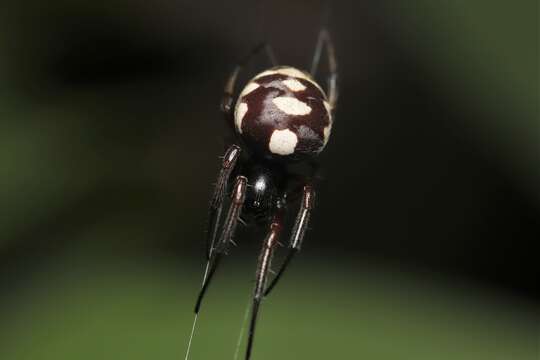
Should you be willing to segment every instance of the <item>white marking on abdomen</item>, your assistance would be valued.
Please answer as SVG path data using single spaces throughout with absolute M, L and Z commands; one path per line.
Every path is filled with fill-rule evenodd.
M 287 129 L 282 130 L 276 130 L 272 133 L 269 144 L 269 149 L 272 153 L 282 155 L 289 155 L 294 153 L 296 146 L 298 142 L 298 138 L 295 133 Z
M 239 99 L 241 99 L 242 98 L 256 89 L 260 86 L 258 83 L 254 82 L 249 82 L 251 83 L 248 83 L 239 95 Z
M 280 110 L 289 115 L 305 115 L 309 114 L 313 109 L 305 103 L 295 98 L 291 97 L 277 97 L 271 100 Z
M 332 108 L 329 102 L 325 100 L 324 99 L 323 105 L 324 103 L 324 106 L 329 114 L 331 114 Z
M 302 91 L 306 89 L 306 85 L 305 87 L 302 83 L 295 79 L 289 79 L 282 81 L 284 85 L 288 87 L 291 91 L 296 92 Z
M 315 85 L 323 94 L 325 94 L 323 89 L 320 86 L 309 74 L 302 71 L 298 69 L 291 67 L 284 67 L 280 68 L 274 69 L 264 71 L 255 76 L 253 79 L 254 80 L 264 76 L 279 74 L 295 78 L 303 79 L 308 81 Z
M 236 106 L 235 113 L 235 123 L 237 131 L 238 131 L 241 135 L 242 131 L 241 127 L 243 118 L 247 112 L 248 111 L 248 107 L 247 103 L 241 102 Z
M 331 134 L 332 124 L 332 122 L 330 122 L 328 126 L 327 126 L 323 129 L 323 133 L 324 137 L 323 142 L 324 145 L 322 146 L 326 146 L 327 143 Z

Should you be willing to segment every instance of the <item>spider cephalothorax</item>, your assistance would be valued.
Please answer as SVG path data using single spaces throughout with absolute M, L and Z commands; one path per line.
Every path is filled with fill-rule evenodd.
M 258 153 L 266 157 L 287 157 L 298 159 L 316 155 L 321 152 L 328 141 L 332 125 L 331 106 L 324 91 L 308 73 L 295 68 L 282 66 L 273 68 L 260 73 L 248 82 L 238 97 L 234 113 L 235 129 L 248 146 Z
M 228 253 L 237 224 L 241 221 L 263 227 L 267 230 L 257 268 L 247 349 L 245 359 L 250 359 L 257 317 L 261 301 L 274 287 L 294 255 L 300 250 L 314 203 L 314 157 L 322 151 L 328 142 L 333 123 L 333 113 L 337 98 L 337 65 L 331 40 L 326 30 L 321 30 L 316 47 L 310 73 L 288 66 L 277 66 L 271 48 L 267 45 L 257 47 L 243 63 L 235 68 L 226 84 L 221 106 L 226 119 L 236 136 L 236 142 L 230 145 L 224 156 L 210 206 L 207 257 L 207 266 L 195 309 L 197 315 L 203 298 L 223 256 Z M 289 253 L 268 286 L 267 284 L 272 258 L 282 231 L 288 203 L 300 203 L 288 245 Z M 247 83 L 234 102 L 235 85 L 240 71 L 248 60 L 262 49 L 266 49 L 273 67 L 256 75 Z M 329 71 L 327 93 L 319 86 L 314 77 L 323 48 L 327 50 Z M 291 164 L 307 159 L 309 174 L 298 173 L 291 169 Z M 224 217 L 222 210 L 228 201 L 228 211 Z

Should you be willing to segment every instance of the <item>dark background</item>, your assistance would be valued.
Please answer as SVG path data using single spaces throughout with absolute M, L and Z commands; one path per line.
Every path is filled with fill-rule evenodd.
M 6 359 L 136 357 L 145 351 L 127 355 L 121 341 L 112 341 L 99 356 L 84 347 L 99 348 L 101 333 L 113 330 L 120 320 L 98 309 L 92 316 L 78 304 L 53 336 L 46 320 L 61 317 L 63 307 L 84 301 L 113 289 L 127 289 L 97 303 L 124 308 L 122 300 L 136 294 L 148 294 L 158 282 L 170 298 L 152 298 L 144 306 L 169 310 L 157 320 L 140 319 L 133 327 L 150 329 L 138 342 L 129 337 L 128 344 L 163 350 L 163 358 L 182 353 L 191 322 L 190 313 L 203 268 L 203 243 L 208 202 L 223 151 L 225 127 L 218 106 L 225 78 L 237 60 L 263 38 L 271 42 L 281 63 L 307 68 L 320 27 L 330 7 L 329 27 L 336 44 L 340 73 L 340 99 L 331 141 L 320 159 L 324 169 L 313 222 L 300 257 L 278 296 L 284 304 L 264 311 L 284 319 L 307 305 L 300 294 L 342 299 L 324 311 L 330 322 L 352 312 L 370 312 L 388 290 L 405 313 L 410 305 L 428 324 L 437 330 L 443 320 L 423 312 L 432 305 L 444 303 L 440 314 L 464 316 L 455 329 L 468 328 L 471 306 L 491 309 L 484 317 L 502 321 L 494 326 L 473 318 L 491 331 L 499 326 L 515 336 L 511 343 L 531 357 L 538 302 L 537 252 L 531 249 L 540 237 L 538 74 L 538 4 L 532 1 L 512 5 L 481 1 L 395 1 L 332 2 L 331 6 L 309 1 L 236 2 L 132 1 L 115 0 L 105 3 L 55 0 L 48 2 L 8 2 L 0 18 L 0 285 L 2 322 L 0 336 Z M 233 278 L 218 277 L 210 306 L 232 312 L 219 300 L 222 293 L 241 299 L 227 331 L 235 340 L 248 287 L 239 290 L 238 283 L 249 285 L 260 240 L 243 228 L 237 242 L 241 245 L 227 258 Z M 331 347 L 335 358 L 362 357 L 387 358 L 388 352 L 350 348 L 364 325 L 346 323 L 344 330 L 354 340 Z M 380 332 L 391 349 L 410 330 L 411 318 Z M 456 339 L 447 341 L 449 349 L 463 349 L 448 358 L 481 358 Z M 200 335 L 199 344 L 234 346 L 233 342 L 214 334 Z M 392 358 L 422 358 L 424 344 L 406 354 L 396 345 Z M 265 340 L 274 352 L 272 324 L 259 338 L 263 358 Z M 262 57 L 248 69 L 246 78 L 268 66 Z M 84 339 L 65 350 L 66 337 L 81 332 Z M 507 348 L 484 354 L 487 358 L 514 354 Z M 290 345 L 297 352 L 290 358 L 307 358 L 300 343 Z M 78 318 L 83 315 L 104 320 L 93 327 Z M 149 339 L 156 332 L 171 339 L 170 344 Z M 42 306 L 43 294 L 61 307 Z M 313 304 L 307 319 L 324 310 Z M 519 330 L 503 321 L 509 312 Z M 199 358 L 232 358 L 232 355 L 203 355 Z M 310 358 L 325 358 L 310 346 Z M 485 333 L 488 345 L 497 343 L 496 337 Z M 220 320 L 208 315 L 207 328 Z M 135 313 L 147 308 L 131 304 Z M 298 336 L 314 325 L 308 322 Z M 369 286 L 385 289 L 380 295 Z M 165 318 L 175 325 L 161 326 Z M 437 345 L 432 355 L 445 350 Z

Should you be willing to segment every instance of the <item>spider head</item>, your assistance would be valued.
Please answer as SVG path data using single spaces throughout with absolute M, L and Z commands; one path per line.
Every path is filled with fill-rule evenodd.
M 326 95 L 322 89 L 309 74 L 292 67 L 275 67 L 260 73 L 250 80 L 241 92 L 236 103 L 234 115 L 235 129 L 238 134 L 252 151 L 265 158 L 285 160 L 301 160 L 318 155 L 324 148 L 328 141 L 330 135 L 332 124 L 331 108 Z

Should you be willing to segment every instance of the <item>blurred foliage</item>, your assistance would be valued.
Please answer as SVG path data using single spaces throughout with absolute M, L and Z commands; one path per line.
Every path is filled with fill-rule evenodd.
M 503 1 L 468 1 L 464 0 L 441 2 L 419 0 L 406 2 L 387 2 L 387 8 L 399 24 L 396 30 L 400 32 L 404 47 L 408 47 L 433 71 L 444 77 L 450 91 L 459 95 L 465 106 L 481 108 L 487 112 L 488 116 L 479 115 L 472 119 L 476 123 L 474 130 L 482 136 L 486 145 L 495 141 L 503 148 L 488 146 L 487 152 L 495 152 L 516 170 L 516 166 L 534 177 L 528 185 L 534 187 L 538 196 L 540 191 L 533 181 L 540 178 L 538 167 L 532 165 L 540 162 L 540 134 L 539 91 L 540 75 L 538 65 L 539 38 L 538 27 L 538 1 L 530 0 L 511 5 Z
M 321 263 L 301 261 L 302 270 L 295 269 L 264 304 L 258 330 L 254 357 L 258 359 L 411 359 L 532 360 L 537 358 L 538 319 L 531 304 L 462 286 L 450 290 L 428 278 L 416 277 L 365 267 L 361 276 L 346 275 L 347 268 L 324 269 Z M 54 359 L 169 359 L 182 358 L 191 324 L 193 303 L 201 274 L 186 264 L 179 265 L 163 257 L 130 262 L 87 254 L 82 256 L 71 253 L 68 260 L 55 261 L 18 288 L 4 295 L 1 302 L 0 355 L 3 359 L 17 360 Z M 229 359 L 233 356 L 250 290 L 245 280 L 253 267 L 237 265 L 225 267 L 216 280 L 204 305 L 193 345 L 192 359 Z

